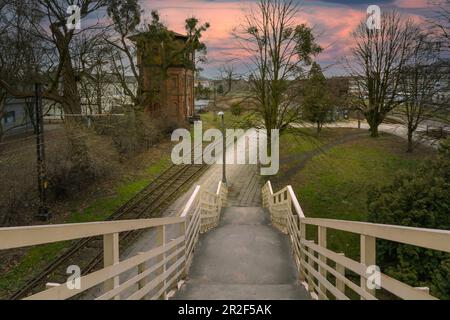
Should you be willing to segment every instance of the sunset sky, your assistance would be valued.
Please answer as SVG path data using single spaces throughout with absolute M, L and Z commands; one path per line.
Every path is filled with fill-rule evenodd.
M 245 55 L 233 39 L 230 33 L 234 27 L 238 26 L 246 10 L 251 5 L 252 0 L 243 1 L 239 0 L 141 0 L 142 9 L 145 11 L 144 16 L 148 17 L 153 9 L 158 10 L 164 23 L 176 32 L 183 32 L 185 18 L 192 16 L 199 18 L 201 22 L 210 22 L 211 27 L 205 35 L 204 39 L 208 47 L 208 64 L 203 66 L 204 70 L 203 75 L 213 78 L 218 76 L 217 68 L 223 63 L 234 58 L 239 71 L 244 74 L 247 69 Z M 417 19 L 423 18 L 436 8 L 432 4 L 434 0 L 382 0 L 362 1 L 352 0 L 348 1 L 332 0 L 320 1 L 302 0 L 302 13 L 298 18 L 299 22 L 306 22 L 313 27 L 318 37 L 319 44 L 326 49 L 321 55 L 317 57 L 317 61 L 325 68 L 328 75 L 338 75 L 344 73 L 342 66 L 337 63 L 345 54 L 351 45 L 350 33 L 366 14 L 367 6 L 376 4 L 380 6 L 383 11 L 394 8 Z

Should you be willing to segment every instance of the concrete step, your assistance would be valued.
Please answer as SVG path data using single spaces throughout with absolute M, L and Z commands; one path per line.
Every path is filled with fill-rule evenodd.
M 248 285 L 226 284 L 203 284 L 189 283 L 181 289 L 175 298 L 175 300 L 308 300 L 309 297 L 306 291 L 298 285 Z
M 222 218 L 220 222 L 220 226 L 229 225 L 270 225 L 270 218 L 268 213 L 265 209 L 258 207 L 228 207 L 230 208 L 225 208 L 222 214 Z

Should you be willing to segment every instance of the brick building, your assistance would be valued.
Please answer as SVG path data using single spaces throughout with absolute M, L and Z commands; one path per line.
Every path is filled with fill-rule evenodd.
M 178 59 L 172 58 L 169 62 L 164 60 L 177 55 L 181 50 L 188 39 L 187 36 L 175 33 L 173 33 L 173 39 L 168 43 L 153 40 L 148 34 L 144 32 L 130 38 L 137 45 L 137 60 L 140 77 L 140 91 L 142 95 L 144 108 L 153 118 L 162 118 L 168 121 L 180 123 L 184 123 L 190 118 L 194 116 L 194 71 L 192 67 L 194 64 L 194 55 Z M 192 61 L 192 65 L 188 67 L 185 61 Z M 167 66 L 167 72 L 163 71 Z

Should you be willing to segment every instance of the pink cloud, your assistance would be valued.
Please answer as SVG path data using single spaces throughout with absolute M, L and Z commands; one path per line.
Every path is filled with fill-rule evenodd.
M 417 9 L 428 8 L 432 6 L 433 4 L 429 1 L 431 0 L 396 0 L 395 3 L 396 6 L 400 8 L 409 9 Z
M 209 48 L 208 55 L 209 65 L 205 68 L 213 70 L 225 61 L 231 58 L 248 61 L 248 54 L 245 50 L 241 49 L 231 35 L 231 31 L 242 22 L 244 15 L 244 10 L 249 8 L 251 1 L 222 1 L 218 2 L 195 0 L 157 0 L 141 2 L 147 17 L 152 9 L 158 10 L 163 21 L 173 30 L 182 33 L 184 29 L 184 20 L 188 17 L 195 16 L 202 22 L 210 22 L 211 28 L 204 34 L 204 40 Z M 317 60 L 331 63 L 341 59 L 352 45 L 352 39 L 350 34 L 366 15 L 365 8 L 356 9 L 343 5 L 329 6 L 320 1 L 316 2 L 309 2 L 297 19 L 296 23 L 307 22 L 318 35 L 318 41 L 326 50 Z M 394 5 L 407 10 L 428 7 L 428 0 L 396 0 Z M 416 21 L 420 20 L 420 15 L 415 13 L 410 16 Z M 210 74 L 215 73 L 211 70 Z

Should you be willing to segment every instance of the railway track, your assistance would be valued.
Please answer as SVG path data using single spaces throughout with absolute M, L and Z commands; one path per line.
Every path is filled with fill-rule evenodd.
M 161 216 L 164 211 L 182 190 L 185 187 L 207 169 L 207 165 L 181 165 L 177 166 L 173 165 L 165 171 L 157 178 L 133 198 L 118 209 L 109 217 L 105 220 L 109 221 L 135 219 L 156 218 Z M 51 282 L 62 283 L 66 282 L 68 276 L 66 272 L 67 267 L 71 265 L 76 265 L 80 267 L 83 275 L 91 272 L 101 267 L 103 259 L 103 241 L 102 237 L 91 237 L 75 241 L 58 257 L 48 265 L 38 274 L 26 282 L 24 286 L 9 298 L 13 300 L 20 299 L 45 289 L 46 283 Z M 139 232 L 127 232 L 120 235 L 121 246 L 125 247 L 131 243 L 139 234 Z

